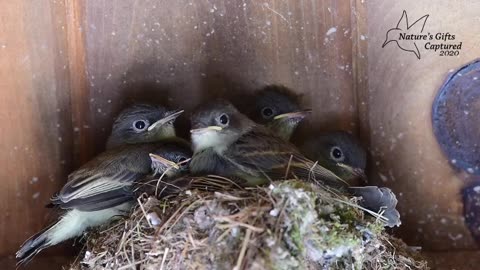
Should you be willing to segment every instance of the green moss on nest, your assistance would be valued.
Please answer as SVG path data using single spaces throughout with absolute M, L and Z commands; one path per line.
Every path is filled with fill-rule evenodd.
M 98 233 L 87 242 L 87 255 L 83 259 L 83 266 L 78 264 L 72 268 L 99 269 L 116 269 L 120 267 L 139 265 L 146 269 L 231 269 L 235 267 L 247 269 L 428 269 L 424 261 L 412 258 L 417 255 L 413 253 L 400 241 L 386 234 L 380 222 L 373 217 L 366 215 L 356 207 L 355 198 L 351 199 L 333 194 L 313 185 L 296 180 L 275 183 L 269 188 L 257 188 L 246 190 L 231 190 L 220 193 L 198 192 L 188 192 L 180 196 L 159 201 L 153 198 L 144 201 L 141 206 L 134 210 L 130 217 Z M 152 226 L 147 220 L 151 215 L 158 216 L 161 222 Z M 163 203 L 168 206 L 160 208 Z

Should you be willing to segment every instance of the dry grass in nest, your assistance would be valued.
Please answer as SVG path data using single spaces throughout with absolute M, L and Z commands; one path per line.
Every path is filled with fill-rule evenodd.
M 366 214 L 358 208 L 354 198 L 339 197 L 317 187 L 297 180 L 275 182 L 269 188 L 233 189 L 220 192 L 187 191 L 178 196 L 158 200 L 153 197 L 143 197 L 128 218 L 122 219 L 88 235 L 85 251 L 70 269 L 320 269 L 429 269 L 424 260 L 400 240 L 386 234 L 379 219 Z

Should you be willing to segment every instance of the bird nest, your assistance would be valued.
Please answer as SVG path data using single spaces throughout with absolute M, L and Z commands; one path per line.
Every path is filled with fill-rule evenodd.
M 296 180 L 273 182 L 269 187 L 245 189 L 233 189 L 220 192 L 213 192 L 189 190 L 178 196 L 158 200 L 154 197 L 143 196 L 128 218 L 120 219 L 87 235 L 85 249 L 70 269 L 293 269 L 430 269 L 417 252 L 406 246 L 402 241 L 387 234 L 378 218 L 364 213 L 357 204 L 356 199 L 335 195 L 311 184 Z

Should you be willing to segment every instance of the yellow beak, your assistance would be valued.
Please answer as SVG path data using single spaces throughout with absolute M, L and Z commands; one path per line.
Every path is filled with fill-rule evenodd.
M 185 111 L 183 110 L 179 110 L 157 121 L 148 127 L 148 131 L 150 131 L 154 129 L 158 126 L 162 126 L 164 124 L 174 120 L 181 114 Z
M 223 128 L 219 126 L 210 126 L 203 128 L 192 129 L 191 128 L 190 133 L 200 133 L 211 130 L 217 131 L 221 131 Z
M 311 110 L 302 110 L 304 111 L 299 111 L 286 113 L 275 116 L 273 119 L 276 120 L 284 118 L 296 118 L 298 117 L 302 118 L 306 117 L 310 112 L 311 114 Z

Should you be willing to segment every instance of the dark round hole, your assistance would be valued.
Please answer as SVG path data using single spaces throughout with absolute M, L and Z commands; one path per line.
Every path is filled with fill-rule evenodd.
M 453 166 L 470 174 L 480 175 L 480 126 L 477 121 L 480 117 L 480 60 L 476 60 L 454 72 L 449 76 L 440 89 L 433 103 L 432 114 L 433 131 L 441 148 Z

